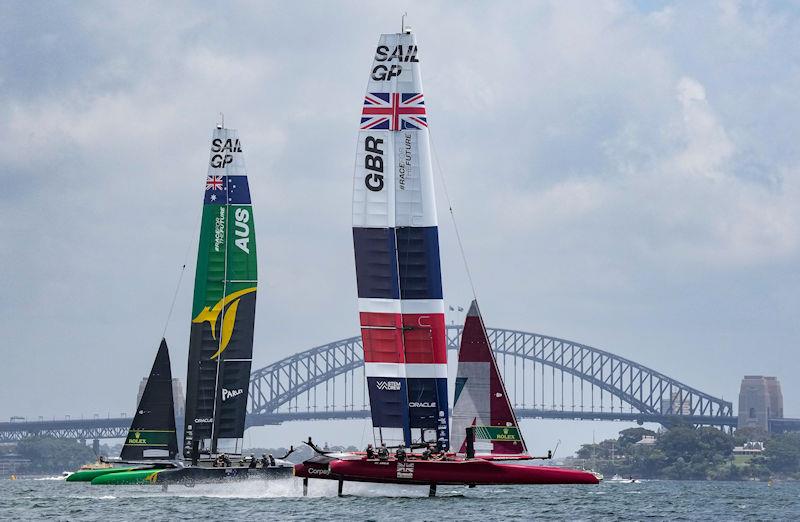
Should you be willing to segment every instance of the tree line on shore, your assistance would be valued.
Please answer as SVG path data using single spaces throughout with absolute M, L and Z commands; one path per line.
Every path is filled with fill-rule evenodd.
M 641 427 L 622 430 L 617 439 L 608 439 L 595 444 L 584 444 L 576 453 L 577 457 L 570 464 L 598 470 L 608 476 L 616 475 L 643 478 L 708 480 L 767 480 L 775 478 L 800 480 L 800 433 L 770 434 L 753 430 L 739 430 L 732 435 L 715 428 L 677 425 L 657 433 Z M 78 469 L 82 465 L 97 459 L 90 446 L 75 440 L 36 437 L 24 440 L 14 445 L 0 447 L 0 456 L 12 454 L 24 460 L 16 472 L 27 474 L 56 473 Z M 763 441 L 763 452 L 746 456 L 733 455 L 733 449 L 750 441 Z M 242 453 L 259 455 L 263 453 L 282 457 L 286 452 L 286 448 L 251 448 Z M 311 456 L 311 449 L 301 444 L 289 459 L 295 462 Z M 119 448 L 102 445 L 100 454 L 117 456 Z M 334 447 L 330 450 L 355 450 L 355 447 Z M 653 437 L 648 444 L 640 443 L 645 436 Z
M 697 427 L 681 424 L 658 432 L 641 428 L 632 428 L 620 431 L 618 439 L 608 439 L 596 444 L 584 444 L 576 453 L 581 465 L 599 470 L 607 476 L 615 475 L 645 478 L 705 480 L 739 480 L 800 479 L 800 433 L 770 434 L 754 430 L 737 430 L 733 435 L 711 427 Z M 733 448 L 752 441 L 763 442 L 763 452 L 751 455 L 734 455 Z

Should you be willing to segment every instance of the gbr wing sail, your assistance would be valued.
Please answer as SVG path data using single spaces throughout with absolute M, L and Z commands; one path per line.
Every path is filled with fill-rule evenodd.
M 241 143 L 236 130 L 218 127 L 213 132 L 208 170 L 206 178 L 195 282 L 188 362 L 186 410 L 184 433 L 184 457 L 189 458 L 194 440 L 202 451 L 216 453 L 220 439 L 238 439 L 243 437 L 252 355 L 257 283 L 256 243 L 252 208 Z
M 510 402 L 491 347 L 477 302 L 473 299 L 464 325 L 459 352 L 453 411 L 453 421 L 452 448 L 458 453 L 466 453 L 466 427 L 475 426 L 476 449 L 480 452 L 488 446 L 488 453 L 495 455 L 524 455 L 528 453 L 513 408 Z
M 420 441 L 435 442 L 442 448 L 449 448 L 447 385 L 447 358 L 438 237 L 438 226 L 429 146 L 428 127 L 417 43 L 413 33 L 382 34 L 376 48 L 362 107 L 353 186 L 353 233 L 360 319 L 367 383 L 376 439 L 388 442 L 401 442 L 407 445 Z

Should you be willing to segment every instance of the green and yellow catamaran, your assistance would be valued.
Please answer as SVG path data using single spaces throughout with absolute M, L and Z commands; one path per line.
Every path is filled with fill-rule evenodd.
M 204 188 L 204 200 L 195 278 L 187 373 L 186 402 L 182 460 L 173 460 L 177 451 L 174 421 L 160 425 L 164 432 L 154 428 L 129 433 L 125 447 L 140 448 L 136 434 L 147 441 L 142 447 L 160 444 L 168 450 L 171 462 L 160 461 L 151 465 L 101 474 L 92 479 L 92 484 L 181 483 L 214 482 L 233 479 L 289 477 L 292 473 L 291 464 L 278 460 L 240 463 L 241 442 L 244 432 L 252 356 L 257 287 L 257 250 L 251 198 L 241 143 L 237 131 L 218 125 L 212 134 L 208 167 Z M 141 458 L 127 459 L 123 448 L 122 461 L 141 462 Z

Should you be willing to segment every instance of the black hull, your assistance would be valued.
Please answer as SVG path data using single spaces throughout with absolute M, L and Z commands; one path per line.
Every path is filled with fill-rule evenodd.
M 196 484 L 217 483 L 223 483 L 250 480 L 273 480 L 289 478 L 293 476 L 293 468 L 285 466 L 262 468 L 230 467 L 222 468 L 190 467 L 165 470 L 158 473 L 154 481 L 159 484 L 179 484 L 189 486 Z

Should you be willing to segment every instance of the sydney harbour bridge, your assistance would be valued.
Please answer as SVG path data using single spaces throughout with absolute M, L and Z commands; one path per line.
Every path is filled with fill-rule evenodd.
M 710 395 L 633 361 L 587 345 L 544 335 L 514 330 L 487 328 L 488 334 L 493 347 L 511 400 L 519 417 L 574 420 L 610 420 L 658 423 L 667 426 L 680 422 L 734 429 L 737 423 L 732 403 Z M 321 345 L 283 359 L 251 373 L 247 426 L 260 426 L 302 420 L 356 419 L 369 417 L 369 404 L 365 386 L 361 338 L 357 336 Z M 125 437 L 131 421 L 130 417 L 0 422 L 0 442 L 17 441 L 30 436 L 48 436 L 86 440 Z M 461 326 L 448 326 L 447 331 L 448 349 L 456 350 L 460 342 Z

